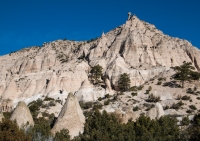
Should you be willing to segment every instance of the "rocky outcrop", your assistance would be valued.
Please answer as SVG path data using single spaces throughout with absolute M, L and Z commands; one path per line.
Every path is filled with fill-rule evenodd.
M 55 135 L 56 132 L 58 132 L 63 129 L 67 129 L 69 130 L 69 134 L 71 137 L 72 138 L 80 134 L 79 133 L 79 132 L 82 133 L 84 129 L 85 118 L 81 109 L 78 101 L 76 97 L 71 93 L 70 93 L 62 109 L 54 126 L 51 131 Z
M 172 66 L 181 65 L 183 61 L 192 62 L 193 66 L 198 70 L 200 70 L 200 52 L 197 48 L 193 47 L 191 43 L 185 40 L 174 38 L 164 34 L 159 30 L 155 26 L 141 20 L 137 16 L 132 16 L 129 12 L 129 18 L 124 24 L 112 30 L 93 41 L 77 41 L 59 40 L 48 43 L 44 43 L 42 47 L 31 47 L 0 57 L 0 67 L 1 71 L 0 78 L 0 96 L 4 99 L 10 98 L 14 102 L 14 106 L 19 100 L 26 100 L 28 97 L 31 102 L 33 96 L 42 95 L 56 98 L 62 95 L 64 100 L 70 92 L 82 91 L 80 95 L 87 95 L 81 87 L 82 82 L 88 80 L 89 72 L 92 67 L 98 64 L 102 66 L 104 75 L 108 76 L 108 80 L 106 82 L 107 87 L 104 93 L 112 93 L 112 88 L 116 88 L 119 77 L 122 73 L 129 73 L 131 81 L 131 86 L 144 84 L 149 79 L 167 70 Z M 163 96 L 163 99 L 169 99 L 170 95 L 168 96 Z M 94 95 L 93 99 L 90 95 L 90 100 L 96 99 Z
M 165 113 L 163 109 L 163 108 L 160 103 L 157 102 L 155 105 L 155 107 L 149 110 L 146 114 L 146 115 L 152 119 L 156 119 L 160 118 L 160 117 L 165 115 Z
M 87 102 L 91 101 L 95 101 L 100 97 L 104 97 L 107 92 L 109 93 L 109 91 L 107 91 L 104 89 L 100 87 L 95 87 L 89 82 L 90 81 L 86 79 L 82 84 L 80 88 L 75 94 L 75 95 L 78 99 L 80 101 Z
M 14 121 L 15 119 L 19 127 L 25 129 L 25 130 L 29 128 L 30 126 L 34 126 L 34 122 L 31 114 L 29 109 L 25 103 L 26 102 L 20 101 L 16 107 L 10 119 L 10 120 Z

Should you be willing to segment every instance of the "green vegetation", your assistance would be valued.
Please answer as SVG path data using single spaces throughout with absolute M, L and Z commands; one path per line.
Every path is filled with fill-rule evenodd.
M 200 76 L 200 73 L 198 72 L 192 71 L 196 68 L 193 67 L 191 62 L 185 62 L 185 60 L 181 66 L 172 67 L 172 70 L 173 68 L 176 72 L 175 76 L 174 74 L 174 79 L 179 80 L 180 80 L 182 84 L 182 88 L 184 88 L 184 83 L 185 81 L 194 80 L 199 80 Z
M 90 114 L 87 118 L 84 129 L 84 133 L 79 136 L 76 140 L 79 141 L 161 141 L 159 140 L 166 141 L 171 141 L 175 140 L 179 138 L 179 129 L 177 125 L 176 126 L 176 122 L 175 118 L 171 118 L 167 116 L 166 117 L 162 117 L 158 120 L 152 120 L 148 117 L 142 116 L 135 122 L 130 121 L 126 124 L 120 124 L 120 120 L 117 116 L 113 114 L 109 114 L 104 111 L 103 110 L 102 114 L 98 111 L 96 110 L 95 112 Z
M 180 99 L 185 100 L 190 100 L 191 97 L 189 96 L 185 96 L 187 95 L 184 96 Z
M 93 103 L 91 102 L 86 102 L 80 101 L 79 103 L 81 108 L 84 109 L 88 109 L 93 107 Z
M 128 74 L 126 73 L 124 73 L 120 75 L 118 82 L 118 89 L 122 92 L 128 91 L 130 88 L 130 82 L 131 84 L 130 79 L 130 78 Z
M 183 117 L 181 124 L 184 125 L 189 125 L 190 121 L 188 117 Z
M 69 60 L 69 56 L 65 54 L 63 52 L 57 56 L 57 60 L 58 58 L 60 62 L 63 63 L 67 63 Z
M 175 104 L 175 103 L 170 107 L 173 109 L 180 109 L 181 106 L 185 104 L 181 101 L 179 101 L 179 102 Z
M 133 96 L 137 96 L 137 92 L 132 92 L 131 95 Z
M 0 140 L 3 141 L 31 141 L 31 137 L 30 136 L 25 134 L 23 130 L 19 129 L 18 124 L 17 126 L 16 122 L 11 121 L 7 119 L 3 119 L 1 123 L 0 121 Z
M 102 75 L 102 70 L 103 70 L 102 66 L 98 65 L 97 65 L 93 67 L 92 68 L 90 72 L 91 73 L 90 77 L 89 77 L 92 83 L 94 84 L 98 84 L 100 81 L 100 79 Z
M 157 97 L 152 94 L 150 94 L 147 100 L 146 98 L 147 103 L 148 102 L 159 102 L 160 101 L 160 97 Z
M 139 109 L 139 107 L 137 106 L 133 108 L 133 111 L 138 111 Z
M 62 131 L 56 133 L 54 140 L 55 141 L 70 141 L 69 131 L 65 129 L 60 130 Z
M 104 100 L 104 105 L 109 105 L 110 101 L 110 99 L 109 99 L 105 101 Z
M 196 110 L 197 109 L 195 105 L 191 105 L 189 106 L 192 110 Z

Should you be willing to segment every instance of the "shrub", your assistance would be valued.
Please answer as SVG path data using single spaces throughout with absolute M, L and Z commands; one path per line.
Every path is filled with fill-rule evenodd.
M 173 109 L 178 109 L 183 105 L 185 104 L 181 101 L 179 101 L 179 102 L 175 104 L 175 103 L 170 107 Z
M 188 110 L 185 112 L 189 113 L 192 113 L 192 110 Z
M 104 105 L 109 105 L 110 101 L 109 99 L 105 101 L 104 100 Z
M 134 86 L 130 88 L 130 91 L 137 91 L 138 89 L 138 87 L 136 86 Z
M 137 96 L 137 92 L 132 92 L 131 95 L 133 96 Z
M 140 86 L 136 88 L 139 90 L 142 90 L 143 86 Z
M 148 90 L 146 90 L 145 94 L 149 94 L 150 91 Z
M 196 110 L 197 109 L 195 105 L 191 105 L 189 106 L 192 110 Z
M 186 92 L 190 94 L 195 94 L 195 92 L 190 88 L 188 88 Z
M 81 108 L 83 109 L 87 109 L 92 108 L 93 104 L 92 102 L 86 102 L 80 101 L 79 103 Z
M 10 119 L 10 118 L 12 114 L 12 112 L 3 112 L 3 114 L 5 118 L 6 119 Z
M 152 89 L 152 87 L 150 85 L 148 89 L 150 92 Z
M 156 102 L 160 101 L 160 97 L 157 97 L 152 94 L 150 95 L 149 95 L 148 99 L 145 100 L 148 102 Z
M 99 96 L 98 101 L 101 101 L 103 99 L 100 97 Z
M 70 141 L 70 137 L 69 132 L 67 129 L 64 129 L 60 130 L 60 132 L 56 132 L 55 136 L 54 141 Z
M 190 100 L 190 96 L 185 96 L 187 95 L 184 96 L 180 99 L 185 100 Z
M 200 100 L 200 97 L 195 98 L 199 100 Z
M 44 100 L 45 101 L 49 101 L 54 100 L 54 99 L 47 96 L 46 96 Z
M 93 107 L 93 110 L 98 109 L 102 109 L 103 105 L 101 103 L 97 103 L 99 104 L 95 104 Z
M 133 111 L 138 111 L 139 109 L 139 107 L 137 106 L 133 108 Z
M 158 80 L 157 85 L 161 85 L 162 83 L 163 82 L 159 81 Z
M 54 101 L 50 101 L 48 105 L 51 106 L 51 107 L 56 105 Z
M 160 77 L 159 76 L 158 81 L 166 81 L 166 78 L 164 77 Z
M 189 125 L 190 121 L 188 117 L 183 117 L 182 122 L 181 120 L 182 125 Z
M 23 130 L 19 129 L 19 128 L 16 122 L 11 121 L 7 119 L 3 119 L 1 123 L 0 121 L 0 140 L 3 141 L 31 141 L 31 137 L 30 136 L 25 134 Z
M 106 93 L 105 98 L 110 98 L 110 96 L 111 95 L 107 94 Z

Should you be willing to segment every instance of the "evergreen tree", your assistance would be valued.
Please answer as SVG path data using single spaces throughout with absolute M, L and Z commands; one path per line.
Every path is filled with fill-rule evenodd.
M 55 141 L 70 141 L 70 138 L 69 131 L 65 129 L 63 129 L 59 132 L 56 132 L 56 134 L 54 140 Z
M 3 119 L 1 123 L 0 121 L 0 141 L 31 141 L 31 137 L 25 134 L 23 130 L 19 129 L 19 128 L 16 122 L 11 121 L 7 119 Z
M 93 67 L 92 66 L 91 72 L 90 70 L 91 76 L 90 77 L 94 85 L 95 84 L 99 83 L 99 82 L 102 75 L 102 70 L 103 70 L 102 66 L 98 65 L 97 65 Z
M 130 82 L 131 84 L 129 76 L 127 73 L 122 73 L 124 74 L 121 74 L 119 79 L 118 82 L 118 89 L 123 92 L 128 91 L 130 87 Z
M 185 62 L 185 60 L 181 66 L 172 67 L 172 70 L 173 68 L 176 72 L 175 76 L 173 77 L 176 79 L 181 81 L 182 85 L 182 87 L 184 87 L 184 83 L 185 81 L 194 80 L 198 80 L 200 78 L 200 74 L 198 72 L 192 71 L 196 68 L 193 67 L 191 62 Z

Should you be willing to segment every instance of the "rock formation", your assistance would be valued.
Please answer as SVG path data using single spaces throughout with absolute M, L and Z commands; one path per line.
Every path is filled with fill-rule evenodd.
M 54 126 L 52 129 L 52 133 L 55 135 L 56 132 L 58 132 L 63 129 L 67 129 L 69 130 L 69 134 L 71 137 L 72 138 L 78 135 L 79 135 L 79 131 L 81 134 L 84 130 L 84 128 L 85 118 L 81 109 L 78 101 L 76 97 L 71 93 L 70 93 L 62 109 Z
M 26 102 L 20 101 L 16 107 L 10 119 L 10 120 L 14 121 L 15 119 L 19 127 L 25 129 L 25 130 L 29 128 L 27 127 L 34 126 L 34 122 L 31 114 L 29 109 L 25 103 Z
M 102 87 L 95 87 L 86 79 L 82 84 L 80 88 L 76 93 L 75 95 L 78 99 L 80 101 L 87 102 L 91 101 L 95 101 L 100 97 L 104 97 L 105 95 L 105 94 L 109 93 L 109 89 L 107 92 L 106 90 L 101 88 Z
M 174 38 L 164 34 L 153 25 L 143 21 L 130 13 L 127 21 L 122 25 L 116 28 L 94 40 L 88 41 L 77 41 L 59 40 L 47 43 L 44 43 L 42 47 L 32 47 L 23 49 L 14 53 L 12 53 L 0 57 L 0 67 L 1 71 L 0 78 L 0 96 L 4 99 L 10 98 L 13 102 L 15 106 L 20 99 L 24 101 L 28 98 L 30 103 L 36 97 L 48 96 L 56 98 L 61 96 L 62 94 L 65 99 L 69 92 L 75 92 L 81 89 L 81 84 L 88 79 L 90 68 L 98 64 L 103 67 L 103 74 L 108 76 L 110 86 L 108 87 L 109 91 L 116 86 L 120 75 L 123 73 L 129 73 L 131 81 L 131 86 L 137 86 L 143 84 L 151 78 L 167 70 L 173 66 L 181 65 L 183 61 L 192 62 L 196 70 L 200 70 L 200 52 L 197 48 L 193 47 L 191 43 L 185 40 Z M 90 96 L 91 101 L 95 99 L 94 96 Z
M 165 115 L 165 113 L 163 109 L 163 108 L 160 103 L 157 102 L 154 108 L 150 109 L 147 113 L 146 115 L 152 119 L 156 119 L 160 118 L 160 117 Z
M 5 99 L 1 101 L 0 110 L 2 112 L 11 112 L 13 108 L 13 101 L 10 99 Z

